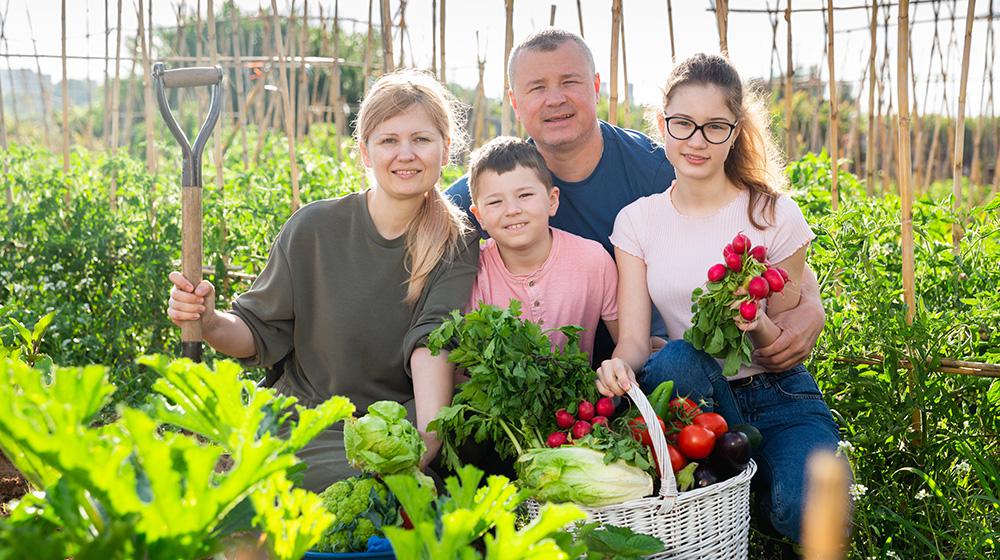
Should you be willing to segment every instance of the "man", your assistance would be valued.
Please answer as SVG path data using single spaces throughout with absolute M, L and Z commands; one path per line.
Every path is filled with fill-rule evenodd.
M 613 256 L 613 248 L 609 240 L 617 214 L 625 206 L 639 198 L 664 191 L 674 179 L 674 172 L 661 147 L 642 133 L 613 126 L 596 118 L 600 82 L 590 50 L 578 35 L 555 28 L 546 28 L 529 36 L 512 50 L 508 64 L 510 89 L 507 93 L 516 115 L 545 161 L 561 194 L 560 208 L 550 222 L 552 226 L 600 242 Z M 798 306 L 772 318 L 784 331 L 771 345 L 755 351 L 755 361 L 771 371 L 784 371 L 805 360 L 816 343 L 825 319 L 815 275 L 807 269 L 802 288 L 802 298 Z M 466 176 L 448 188 L 447 194 L 467 212 L 471 203 Z M 594 360 L 597 364 L 614 350 L 610 338 L 602 328 L 595 344 Z M 665 337 L 665 328 L 661 319 L 654 314 L 652 332 L 654 336 Z

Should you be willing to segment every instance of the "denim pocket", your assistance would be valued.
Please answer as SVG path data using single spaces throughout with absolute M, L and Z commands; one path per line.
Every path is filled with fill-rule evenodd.
M 803 365 L 799 365 L 786 372 L 777 376 L 772 382 L 780 394 L 788 398 L 797 400 L 804 399 L 811 399 L 822 400 L 822 395 L 814 378 Z

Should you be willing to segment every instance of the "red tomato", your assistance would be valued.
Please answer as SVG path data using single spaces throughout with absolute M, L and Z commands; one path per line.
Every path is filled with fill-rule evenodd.
M 629 425 L 632 433 L 633 438 L 639 441 L 644 445 L 652 448 L 652 441 L 645 422 L 642 417 L 636 417 L 629 421 Z M 663 420 L 657 417 L 661 430 L 666 434 L 666 429 Z
M 678 418 L 684 420 L 691 419 L 702 412 L 696 403 L 690 399 L 685 397 L 676 397 L 670 401 L 670 411 Z
M 693 421 L 694 425 L 699 425 L 714 433 L 716 437 L 720 436 L 728 431 L 728 425 L 724 417 L 717 413 L 711 412 L 701 414 L 695 417 Z
M 678 447 L 681 453 L 686 457 L 693 460 L 698 460 L 707 457 L 711 454 L 716 438 L 715 434 L 702 426 L 698 425 L 691 425 L 685 427 L 680 433 L 678 437 Z
M 673 472 L 676 473 L 684 468 L 687 464 L 686 458 L 672 445 L 668 443 L 668 451 Z

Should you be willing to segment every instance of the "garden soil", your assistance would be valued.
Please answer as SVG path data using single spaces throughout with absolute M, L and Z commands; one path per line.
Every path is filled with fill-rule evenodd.
M 7 515 L 7 509 L 6 505 L 10 500 L 19 499 L 27 493 L 28 489 L 28 485 L 26 480 L 21 474 L 4 455 L 0 452 L 0 514 Z

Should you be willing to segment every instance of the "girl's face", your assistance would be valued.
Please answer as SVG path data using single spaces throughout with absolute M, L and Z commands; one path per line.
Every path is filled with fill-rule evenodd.
M 667 158 L 675 169 L 677 177 L 701 181 L 724 178 L 724 163 L 740 131 L 736 121 L 736 117 L 728 107 L 724 90 L 714 85 L 688 84 L 674 90 L 664 111 L 658 118 L 658 125 L 663 138 Z
M 442 166 L 448 164 L 449 142 L 437 128 L 425 109 L 417 103 L 397 115 L 387 119 L 375 127 L 366 142 L 361 143 L 360 150 L 364 165 L 372 170 L 378 187 L 392 198 L 405 199 L 422 196 L 435 187 L 440 176 Z

